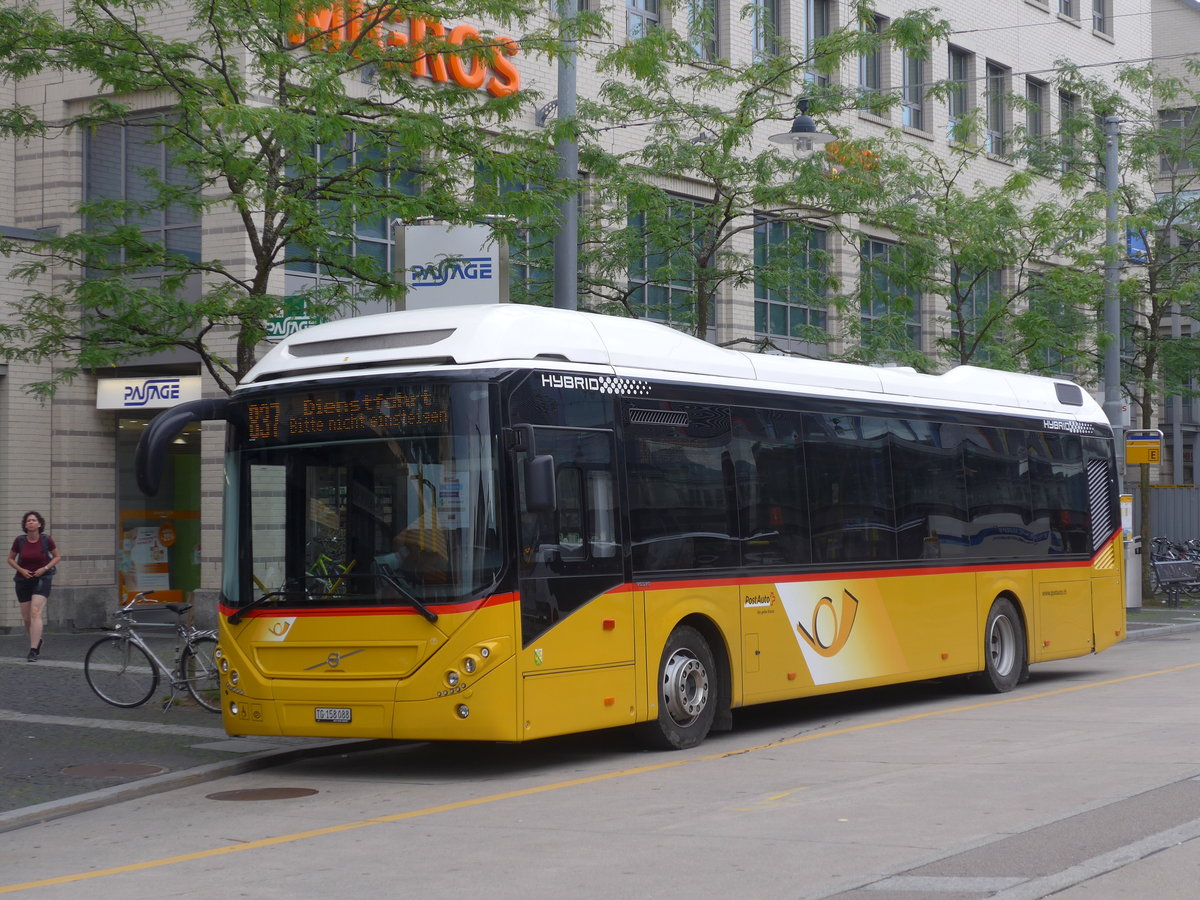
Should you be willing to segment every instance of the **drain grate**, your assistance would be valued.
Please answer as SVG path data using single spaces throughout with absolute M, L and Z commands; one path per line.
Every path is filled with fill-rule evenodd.
M 82 764 L 67 767 L 61 770 L 62 774 L 80 777 L 141 777 L 166 773 L 167 769 L 159 766 L 144 764 Z
M 314 789 L 290 787 L 275 787 L 271 788 L 245 789 L 226 791 L 206 795 L 207 799 L 226 801 L 256 801 L 288 799 L 310 796 L 319 793 Z

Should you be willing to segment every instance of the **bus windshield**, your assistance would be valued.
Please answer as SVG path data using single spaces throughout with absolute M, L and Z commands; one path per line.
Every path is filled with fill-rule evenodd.
M 324 388 L 255 398 L 248 403 L 228 470 L 233 488 L 227 531 L 226 604 L 245 613 L 252 606 L 320 607 L 397 605 L 413 607 L 432 620 L 431 605 L 471 599 L 496 583 L 501 565 L 496 509 L 497 457 L 489 420 L 486 384 L 358 386 L 342 390 Z

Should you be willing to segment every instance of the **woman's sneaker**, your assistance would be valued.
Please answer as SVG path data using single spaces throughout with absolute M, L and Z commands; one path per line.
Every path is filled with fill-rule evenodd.
M 39 656 L 39 649 L 35 648 L 31 648 L 28 653 L 27 660 L 29 662 L 33 662 L 38 660 Z

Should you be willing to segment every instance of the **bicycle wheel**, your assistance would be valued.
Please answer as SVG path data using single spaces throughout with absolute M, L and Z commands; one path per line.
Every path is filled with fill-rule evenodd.
M 180 670 L 188 692 L 201 706 L 213 712 L 220 712 L 220 691 L 219 672 L 213 655 L 218 643 L 215 638 L 208 636 L 202 636 L 191 639 L 180 655 Z
M 84 674 L 89 685 L 99 698 L 112 705 L 123 708 L 130 708 L 144 704 L 153 694 L 158 684 L 158 672 L 145 650 L 127 637 L 115 637 L 110 635 L 100 639 L 88 649 L 84 662 Z

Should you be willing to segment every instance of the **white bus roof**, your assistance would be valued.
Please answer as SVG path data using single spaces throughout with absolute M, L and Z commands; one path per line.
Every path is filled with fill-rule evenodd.
M 515 304 L 448 307 L 371 315 L 340 320 L 303 329 L 276 345 L 248 374 L 242 385 L 332 377 L 362 371 L 429 369 L 452 364 L 463 366 L 541 364 L 548 367 L 602 367 L 616 374 L 648 378 L 658 375 L 695 376 L 704 382 L 793 391 L 810 395 L 871 396 L 938 406 L 989 406 L 1105 422 L 1104 412 L 1088 394 L 1069 381 L 962 365 L 936 377 L 905 368 L 876 367 L 725 349 L 663 325 L 644 320 Z

